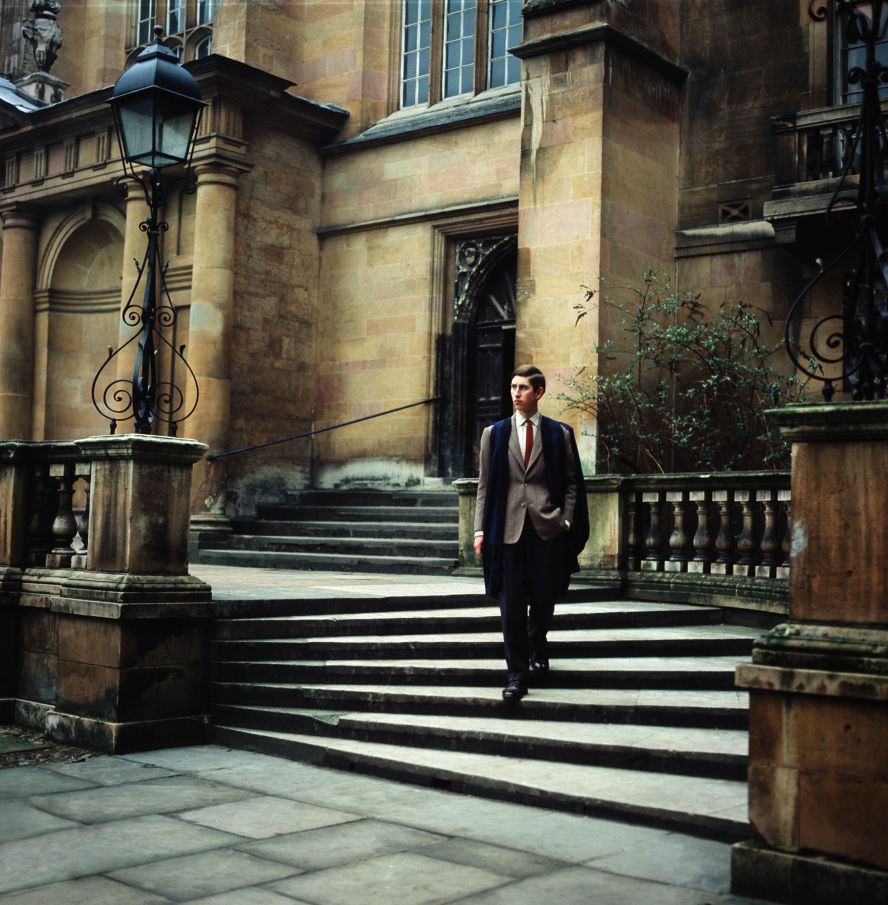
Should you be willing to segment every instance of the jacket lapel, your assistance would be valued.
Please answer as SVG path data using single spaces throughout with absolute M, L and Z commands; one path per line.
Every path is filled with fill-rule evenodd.
M 542 431 L 543 427 L 541 418 L 538 428 L 534 432 L 534 440 L 530 459 L 528 464 L 527 472 L 531 471 L 534 467 L 542 452 Z
M 517 464 L 523 473 L 524 470 L 524 464 L 518 437 L 518 431 L 515 427 L 514 415 L 512 418 L 512 428 L 509 444 L 509 449 Z

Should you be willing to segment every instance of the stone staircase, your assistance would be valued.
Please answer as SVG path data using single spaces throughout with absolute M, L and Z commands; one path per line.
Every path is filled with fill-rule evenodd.
M 402 491 L 355 491 L 313 490 L 301 492 L 292 502 L 281 504 L 259 504 L 256 519 L 235 519 L 232 534 L 201 547 L 193 561 L 201 563 L 269 568 L 425 574 L 449 574 L 456 565 L 458 552 L 458 506 L 456 494 L 451 490 L 410 492 Z
M 346 599 L 232 603 L 217 621 L 213 662 L 211 739 L 215 742 L 465 792 L 652 825 L 730 841 L 747 837 L 746 798 L 747 708 L 745 695 L 734 690 L 734 665 L 748 658 L 759 629 L 724 624 L 719 608 L 619 601 L 601 590 L 579 590 L 558 606 L 549 646 L 554 668 L 519 705 L 505 705 L 501 698 L 504 670 L 498 612 L 483 595 L 375 600 L 372 614 L 364 602 Z

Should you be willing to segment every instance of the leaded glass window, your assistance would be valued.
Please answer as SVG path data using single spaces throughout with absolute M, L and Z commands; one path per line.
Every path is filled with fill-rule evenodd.
M 475 54 L 475 41 L 477 12 L 475 0 L 447 0 L 445 14 L 443 97 L 451 97 L 471 92 L 474 86 Z

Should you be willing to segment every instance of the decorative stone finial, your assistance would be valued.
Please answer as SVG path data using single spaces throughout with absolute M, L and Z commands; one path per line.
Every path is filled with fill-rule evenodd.
M 63 30 L 56 20 L 60 9 L 60 0 L 31 0 L 29 8 L 33 16 L 22 21 L 21 35 L 25 39 L 23 69 L 25 74 L 39 72 L 48 73 L 56 59 L 58 50 L 62 46 Z

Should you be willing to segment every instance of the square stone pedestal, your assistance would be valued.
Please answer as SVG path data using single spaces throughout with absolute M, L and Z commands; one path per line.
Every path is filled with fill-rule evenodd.
M 89 514 L 86 550 L 76 558 L 85 568 L 58 568 L 58 558 L 47 556 L 34 565 L 35 469 L 51 475 L 57 450 L 23 443 L 0 458 L 0 497 L 13 501 L 0 522 L 0 552 L 7 563 L 0 566 L 0 640 L 15 639 L 12 652 L 0 651 L 0 699 L 6 691 L 17 721 L 43 727 L 50 737 L 101 751 L 120 752 L 203 741 L 209 664 L 209 638 L 214 610 L 209 586 L 188 574 L 188 531 L 192 464 L 206 451 L 206 445 L 190 440 L 138 435 L 87 438 L 72 444 L 89 477 Z
M 736 893 L 801 905 L 866 905 L 888 901 L 888 485 L 888 404 L 881 402 L 793 407 L 774 412 L 782 431 L 793 443 L 789 621 L 775 628 L 753 648 L 753 664 L 737 667 L 737 684 L 750 692 L 749 817 L 756 839 L 734 847 L 731 886 Z

